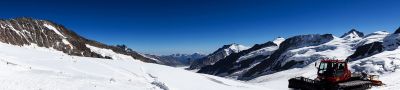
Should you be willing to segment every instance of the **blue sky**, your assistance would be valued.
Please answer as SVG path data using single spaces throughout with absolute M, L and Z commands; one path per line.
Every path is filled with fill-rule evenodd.
M 112 45 L 119 44 L 125 44 L 137 51 L 145 53 L 156 54 L 189 53 L 197 52 L 204 53 L 210 53 L 223 45 L 233 43 L 237 43 L 249 46 L 259 43 L 263 43 L 278 37 L 289 37 L 302 34 L 318 34 L 331 33 L 339 36 L 353 28 L 365 33 L 369 33 L 380 30 L 392 32 L 400 26 L 400 1 L 392 0 L 107 0 L 102 0 L 98 1 L 92 0 L 83 1 L 65 0 L 34 0 L 26 1 L 11 0 L 7 1 L 1 1 L 0 10 L 0 18 L 11 18 L 23 16 L 50 20 L 63 25 L 83 36 L 88 38 Z

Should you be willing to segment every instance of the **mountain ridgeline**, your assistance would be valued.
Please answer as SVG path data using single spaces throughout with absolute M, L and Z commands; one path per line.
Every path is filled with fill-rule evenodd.
M 194 61 L 195 62 L 192 62 L 189 68 L 186 68 L 190 70 L 199 69 L 203 67 L 208 65 L 212 65 L 222 59 L 233 53 L 237 53 L 244 50 L 248 49 L 248 47 L 245 47 L 245 46 L 234 43 L 234 44 L 225 45 L 222 47 L 218 49 L 212 53 L 204 57 Z
M 392 65 L 387 65 L 380 63 L 371 63 L 374 65 L 384 67 L 383 71 L 366 69 L 365 67 L 369 67 L 364 63 L 372 58 L 378 57 L 382 57 L 381 53 L 396 50 L 400 44 L 400 27 L 393 34 L 383 31 L 379 31 L 366 35 L 358 30 L 353 29 L 339 37 L 337 37 L 331 34 L 314 34 L 294 36 L 286 39 L 281 38 L 273 41 L 269 41 L 263 44 L 257 44 L 250 48 L 239 52 L 230 54 L 218 60 L 214 63 L 202 66 L 198 72 L 217 76 L 233 78 L 241 80 L 250 80 L 260 76 L 267 75 L 286 70 L 294 68 L 302 68 L 307 66 L 316 61 L 326 58 L 332 58 L 351 61 L 350 62 L 361 60 L 364 61 L 358 65 L 354 65 L 352 68 L 357 71 L 368 72 L 378 72 L 380 73 L 389 72 L 398 67 L 385 67 L 388 66 L 396 66 L 396 63 L 387 63 Z M 394 58 L 387 56 L 383 56 L 385 58 Z
M 191 54 L 180 54 L 164 55 L 159 55 L 161 56 L 146 54 L 147 56 L 155 59 L 159 61 L 159 65 L 160 64 L 176 67 L 184 66 L 188 66 L 192 63 L 201 58 L 205 57 L 207 55 L 205 55 L 198 53 L 195 53 Z
M 21 46 L 30 45 L 36 45 L 40 47 L 51 48 L 65 53 L 71 55 L 89 57 L 101 58 L 114 59 L 110 56 L 104 55 L 95 52 L 86 46 L 88 45 L 100 48 L 112 50 L 114 52 L 125 55 L 131 56 L 132 58 L 140 60 L 145 62 L 156 63 L 156 61 L 146 57 L 132 50 L 125 47 L 120 47 L 108 45 L 92 40 L 87 39 L 68 29 L 61 25 L 52 22 L 47 20 L 40 20 L 29 18 L 18 18 L 14 19 L 0 19 L 0 42 L 15 45 Z

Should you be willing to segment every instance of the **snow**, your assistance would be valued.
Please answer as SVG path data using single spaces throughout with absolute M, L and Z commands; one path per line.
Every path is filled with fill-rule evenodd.
M 389 35 L 383 39 L 383 43 L 386 50 L 392 50 L 397 49 L 400 45 L 400 34 L 392 34 L 390 35 Z
M 72 43 L 70 43 L 65 39 L 64 39 L 61 41 L 65 44 L 70 45 Z
M 326 43 L 316 46 L 309 46 L 290 50 L 283 54 L 282 56 L 286 56 L 280 58 L 286 60 L 284 61 L 283 61 L 281 65 L 286 65 L 284 64 L 292 60 L 297 61 L 304 61 L 303 65 L 297 66 L 300 67 L 305 66 L 320 59 L 325 58 L 345 59 L 349 56 L 354 53 L 354 51 L 350 45 L 352 43 L 348 43 L 347 40 L 341 39 L 343 38 L 334 37 L 334 39 Z
M 8 27 L 13 31 L 19 35 L 21 34 L 20 31 L 16 30 L 11 24 L 7 24 Z
M 61 34 L 62 33 L 57 30 L 59 29 L 57 29 L 53 26 L 48 24 L 44 24 L 44 26 L 51 30 L 52 30 L 57 34 L 63 37 L 63 38 L 67 38 L 65 36 Z
M 375 42 L 383 42 L 383 40 L 387 35 L 388 37 L 389 33 L 384 31 L 376 31 L 378 32 L 374 32 L 365 36 L 365 37 L 360 40 L 356 46 L 356 47 L 364 45 Z
M 362 37 L 357 34 L 357 32 L 353 31 L 349 33 L 345 36 L 342 38 L 350 41 L 360 40 Z
M 58 29 L 57 29 L 52 25 L 45 23 L 44 26 L 49 29 L 53 31 L 57 34 L 62 37 L 62 41 L 64 44 L 69 46 L 69 48 L 70 46 L 72 50 L 73 49 L 73 45 L 67 40 L 67 36 L 66 38 L 62 33 L 61 35 L 61 31 L 60 33 Z
M 291 50 L 287 53 L 285 55 L 291 58 L 285 60 L 301 60 L 309 63 L 304 66 L 306 67 L 298 68 L 294 68 L 287 70 L 282 71 L 271 74 L 258 77 L 247 82 L 252 83 L 256 85 L 265 86 L 272 86 L 271 89 L 279 90 L 283 90 L 287 89 L 288 81 L 291 78 L 299 76 L 303 76 L 309 78 L 317 78 L 316 72 L 317 70 L 314 65 L 317 61 L 310 61 L 310 59 L 318 57 L 324 57 L 340 59 L 345 59 L 354 52 L 351 45 L 355 43 L 361 43 L 363 44 L 376 41 L 386 41 L 387 45 L 396 43 L 395 41 L 399 38 L 397 34 L 394 34 L 387 37 L 388 33 L 384 32 L 376 32 L 366 36 L 359 42 L 349 42 L 350 40 L 342 38 L 335 37 L 334 40 L 324 44 L 316 46 L 310 46 Z M 400 68 L 400 57 L 399 53 L 400 51 L 399 46 L 393 45 L 388 50 L 378 54 L 359 60 L 354 61 L 349 63 L 349 67 L 352 72 L 366 72 L 370 74 L 376 75 L 380 75 L 380 80 L 386 85 L 377 87 L 373 87 L 372 90 L 396 90 L 400 88 L 399 84 L 400 74 L 399 70 Z M 370 39 L 367 42 L 366 38 Z
M 86 48 L 87 46 L 91 51 L 101 55 L 104 57 L 106 56 L 110 57 L 114 60 L 133 60 L 133 57 L 126 55 L 120 54 L 115 52 L 110 49 L 106 49 L 93 46 L 92 46 L 88 44 L 86 44 Z
M 377 87 L 372 87 L 371 90 L 398 90 L 400 87 L 400 72 L 395 72 L 386 74 L 380 76 L 379 80 L 381 80 L 385 85 Z
M 381 53 L 359 60 L 355 61 L 351 63 L 353 71 L 368 72 L 366 73 L 377 74 L 382 74 L 391 73 L 397 71 L 399 71 L 400 67 L 400 54 L 399 56 L 400 49 L 396 49 L 392 51 L 385 51 Z
M 237 44 L 233 44 L 231 45 L 230 46 L 230 47 L 226 49 L 225 48 L 225 52 L 228 54 L 225 55 L 229 55 L 231 53 L 228 53 L 229 51 L 233 51 L 233 52 L 237 53 L 244 50 L 248 49 L 250 47 L 248 47 L 241 45 Z
M 279 37 L 274 40 L 272 41 L 279 46 L 285 39 L 286 38 Z
M 261 76 L 257 78 L 253 79 L 247 82 L 250 83 L 261 86 L 267 86 L 275 90 L 288 90 L 288 81 L 291 77 L 292 78 L 299 76 L 302 76 L 308 78 L 315 78 L 317 77 L 316 72 L 317 74 L 317 69 L 312 65 L 308 65 L 307 67 L 301 68 L 295 68 L 283 71 L 268 75 Z
M 70 56 L 59 51 L 42 47 L 28 46 L 21 47 L 0 43 L 0 89 L 3 90 L 268 90 L 267 88 L 255 85 L 245 83 L 240 81 L 230 80 L 214 76 L 200 74 L 177 68 L 154 64 L 141 62 L 141 61 L 132 59 L 130 60 L 112 60 L 96 58 Z
M 252 52 L 243 56 L 242 56 L 235 62 L 239 62 L 247 59 L 256 57 L 257 56 L 261 55 L 265 56 L 270 55 L 276 50 L 278 49 L 278 46 L 269 46 L 271 47 L 266 47 Z

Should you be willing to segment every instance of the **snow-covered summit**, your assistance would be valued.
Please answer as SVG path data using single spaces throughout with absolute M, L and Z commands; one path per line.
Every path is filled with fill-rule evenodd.
M 207 65 L 212 65 L 218 61 L 228 56 L 233 53 L 237 53 L 244 50 L 246 50 L 250 47 L 246 47 L 246 46 L 234 43 L 233 44 L 225 45 L 223 45 L 223 46 L 212 53 L 203 58 L 202 58 L 198 60 L 196 60 L 192 63 L 188 69 L 199 69 Z
M 279 37 L 274 40 L 272 41 L 279 46 L 285 39 L 286 38 L 280 37 Z
M 228 56 L 225 58 L 220 60 L 214 64 L 212 65 L 206 66 L 202 68 L 197 72 L 202 73 L 203 73 L 215 75 L 219 76 L 232 78 L 236 78 L 247 71 L 249 69 L 256 65 L 260 62 L 265 58 L 268 58 L 277 48 L 278 50 L 278 45 L 271 41 L 261 44 L 257 44 L 250 48 L 246 50 L 244 50 L 238 53 L 233 53 Z
M 246 46 L 234 43 L 227 46 L 229 46 L 229 47 L 224 49 L 224 51 L 228 54 L 233 53 L 231 52 L 237 53 L 244 50 L 248 49 L 250 47 L 246 47 Z
M 362 32 L 358 31 L 355 29 L 351 29 L 350 31 L 341 36 L 341 38 L 349 40 L 358 40 L 362 38 L 363 36 L 364 38 L 364 34 Z

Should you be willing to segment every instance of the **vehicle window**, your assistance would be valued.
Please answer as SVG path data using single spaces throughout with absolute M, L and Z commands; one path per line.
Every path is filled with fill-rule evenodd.
M 327 67 L 327 63 L 320 63 L 320 64 L 318 72 L 319 73 L 321 74 L 325 72 Z

